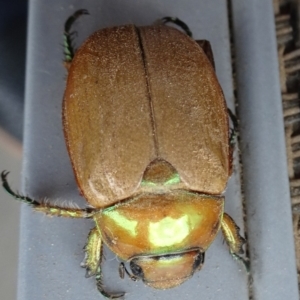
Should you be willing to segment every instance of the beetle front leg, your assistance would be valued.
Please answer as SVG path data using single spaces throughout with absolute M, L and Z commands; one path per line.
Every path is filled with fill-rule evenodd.
M 1 174 L 2 185 L 5 190 L 12 196 L 16 199 L 33 207 L 34 210 L 45 213 L 45 214 L 53 216 L 58 216 L 74 218 L 90 218 L 94 215 L 94 210 L 89 208 L 83 209 L 75 207 L 75 205 L 69 205 L 69 207 L 61 207 L 50 203 L 44 200 L 38 201 L 29 197 L 25 196 L 19 194 L 14 192 L 10 187 L 7 181 L 7 175 L 10 173 L 4 170 Z
M 243 246 L 245 242 L 245 240 L 239 233 L 240 228 L 238 227 L 234 221 L 228 214 L 224 213 L 221 225 L 221 229 L 224 236 L 225 240 L 229 247 L 232 257 L 242 262 L 245 267 L 246 271 L 249 273 L 250 269 L 249 260 L 245 259 L 239 255 L 244 253 Z
M 81 266 L 86 268 L 86 277 L 95 276 L 97 284 L 97 288 L 100 293 L 106 298 L 111 299 L 121 299 L 126 294 L 124 293 L 112 294 L 105 291 L 102 281 L 101 264 L 103 253 L 103 248 L 101 235 L 97 227 L 94 227 L 90 232 L 88 236 L 87 242 L 84 248 L 85 252 L 85 258 Z

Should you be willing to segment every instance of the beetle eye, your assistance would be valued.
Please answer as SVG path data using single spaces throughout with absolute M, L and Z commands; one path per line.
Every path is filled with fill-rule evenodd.
M 142 268 L 134 262 L 132 260 L 130 263 L 130 267 L 132 271 L 133 274 L 138 277 L 143 278 L 144 276 Z

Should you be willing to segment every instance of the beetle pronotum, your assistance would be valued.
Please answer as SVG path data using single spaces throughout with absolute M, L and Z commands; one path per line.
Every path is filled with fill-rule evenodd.
M 120 275 L 126 273 L 134 280 L 141 279 L 149 286 L 159 289 L 172 288 L 184 282 L 203 266 L 205 252 L 221 229 L 232 255 L 243 262 L 248 267 L 247 261 L 240 256 L 244 240 L 239 234 L 239 229 L 230 216 L 224 212 L 224 191 L 232 170 L 232 149 L 227 108 L 223 94 L 215 74 L 212 52 L 208 41 L 195 41 L 187 35 L 191 32 L 181 20 L 166 17 L 161 23 L 172 22 L 184 29 L 187 34 L 162 24 L 144 27 L 129 25 L 102 29 L 91 35 L 75 53 L 71 43 L 71 26 L 78 17 L 89 12 L 79 9 L 65 22 L 65 64 L 68 70 L 68 77 L 63 103 L 63 124 L 66 143 L 79 189 L 90 206 L 83 209 L 59 206 L 25 197 L 13 192 L 7 182 L 7 172 L 2 172 L 3 187 L 15 198 L 30 205 L 36 210 L 49 215 L 76 218 L 92 218 L 97 225 L 90 231 L 85 249 L 86 255 L 84 265 L 88 276 L 95 276 L 98 290 L 107 298 L 119 298 L 125 294 L 110 294 L 103 289 L 101 269 L 102 248 L 103 242 L 124 261 L 129 263 L 132 274 L 126 269 L 124 262 L 120 264 Z

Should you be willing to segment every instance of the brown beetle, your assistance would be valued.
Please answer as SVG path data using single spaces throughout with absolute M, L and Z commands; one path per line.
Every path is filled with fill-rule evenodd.
M 196 41 L 176 29 L 162 25 L 139 27 L 131 25 L 102 29 L 91 35 L 78 50 L 73 59 L 73 50 L 70 40 L 70 28 L 74 21 L 87 10 L 78 10 L 65 24 L 66 65 L 69 71 L 63 103 L 63 121 L 66 143 L 79 189 L 90 206 L 85 209 L 61 207 L 19 195 L 11 190 L 6 180 L 7 172 L 2 172 L 3 187 L 14 197 L 33 206 L 35 210 L 51 215 L 78 218 L 93 218 L 97 226 L 90 231 L 85 250 L 87 255 L 84 264 L 87 270 L 87 276 L 96 276 L 98 290 L 107 298 L 118 298 L 125 294 L 109 294 L 102 287 L 100 266 L 103 242 L 123 260 L 129 263 L 133 275 L 128 272 L 124 263 L 119 264 L 122 277 L 125 271 L 133 280 L 141 279 L 149 286 L 159 289 L 172 288 L 184 282 L 203 266 L 205 253 L 221 228 L 232 255 L 247 264 L 241 256 L 244 240 L 239 234 L 239 229 L 232 219 L 224 211 L 224 192 L 232 167 L 232 152 L 227 108 L 223 94 L 215 73 L 211 49 L 208 41 Z M 177 19 L 165 18 L 165 22 L 171 21 L 188 31 L 186 25 Z

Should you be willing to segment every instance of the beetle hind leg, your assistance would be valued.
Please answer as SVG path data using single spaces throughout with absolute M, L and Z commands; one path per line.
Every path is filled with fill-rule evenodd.
M 229 247 L 230 251 L 231 254 L 233 258 L 241 262 L 244 266 L 248 274 L 250 271 L 250 267 L 249 260 L 244 258 L 239 255 L 244 253 L 243 246 L 246 242 L 244 238 L 239 234 L 239 228 L 234 221 L 228 214 L 224 213 L 221 225 L 221 229 L 224 236 L 225 240 Z
M 98 271 L 99 267 L 100 269 L 100 264 L 102 252 L 102 240 L 97 228 L 95 226 L 89 233 L 88 238 L 86 244 L 84 248 L 85 254 L 85 258 L 81 265 L 81 267 L 86 268 L 86 278 L 93 276 L 95 276 Z
M 190 29 L 186 23 L 185 23 L 181 20 L 175 17 L 165 17 L 158 21 L 163 24 L 172 23 L 176 25 L 182 29 L 188 36 L 192 37 L 192 33 Z
M 233 128 L 230 129 L 230 133 L 229 142 L 231 148 L 233 148 L 236 142 L 236 138 L 238 133 L 238 122 L 237 118 L 232 111 L 228 108 L 228 113 L 233 125 Z
M 63 45 L 64 49 L 64 54 L 65 58 L 64 60 L 64 64 L 67 70 L 69 69 L 71 63 L 75 53 L 73 42 L 73 37 L 76 32 L 71 32 L 71 28 L 74 23 L 80 16 L 84 15 L 88 15 L 89 13 L 88 11 L 84 9 L 79 9 L 81 10 L 77 10 L 74 14 L 69 17 L 65 23 L 64 30 L 64 41 Z
M 51 204 L 44 200 L 38 201 L 27 196 L 20 195 L 20 194 L 13 191 L 10 187 L 7 180 L 7 175 L 10 173 L 4 170 L 1 174 L 2 185 L 5 190 L 12 196 L 16 199 L 20 201 L 33 207 L 34 210 L 45 213 L 45 214 L 53 216 L 58 216 L 74 218 L 90 218 L 94 215 L 94 210 L 89 208 L 83 209 L 77 207 L 73 204 L 65 207 L 61 207 L 55 204 Z
M 88 237 L 87 242 L 84 248 L 85 254 L 85 258 L 81 266 L 86 268 L 86 277 L 95 276 L 97 284 L 97 289 L 105 298 L 110 299 L 122 299 L 125 293 L 115 293 L 113 294 L 106 291 L 103 284 L 102 280 L 101 263 L 103 255 L 103 248 L 101 235 L 96 227 L 90 230 Z

